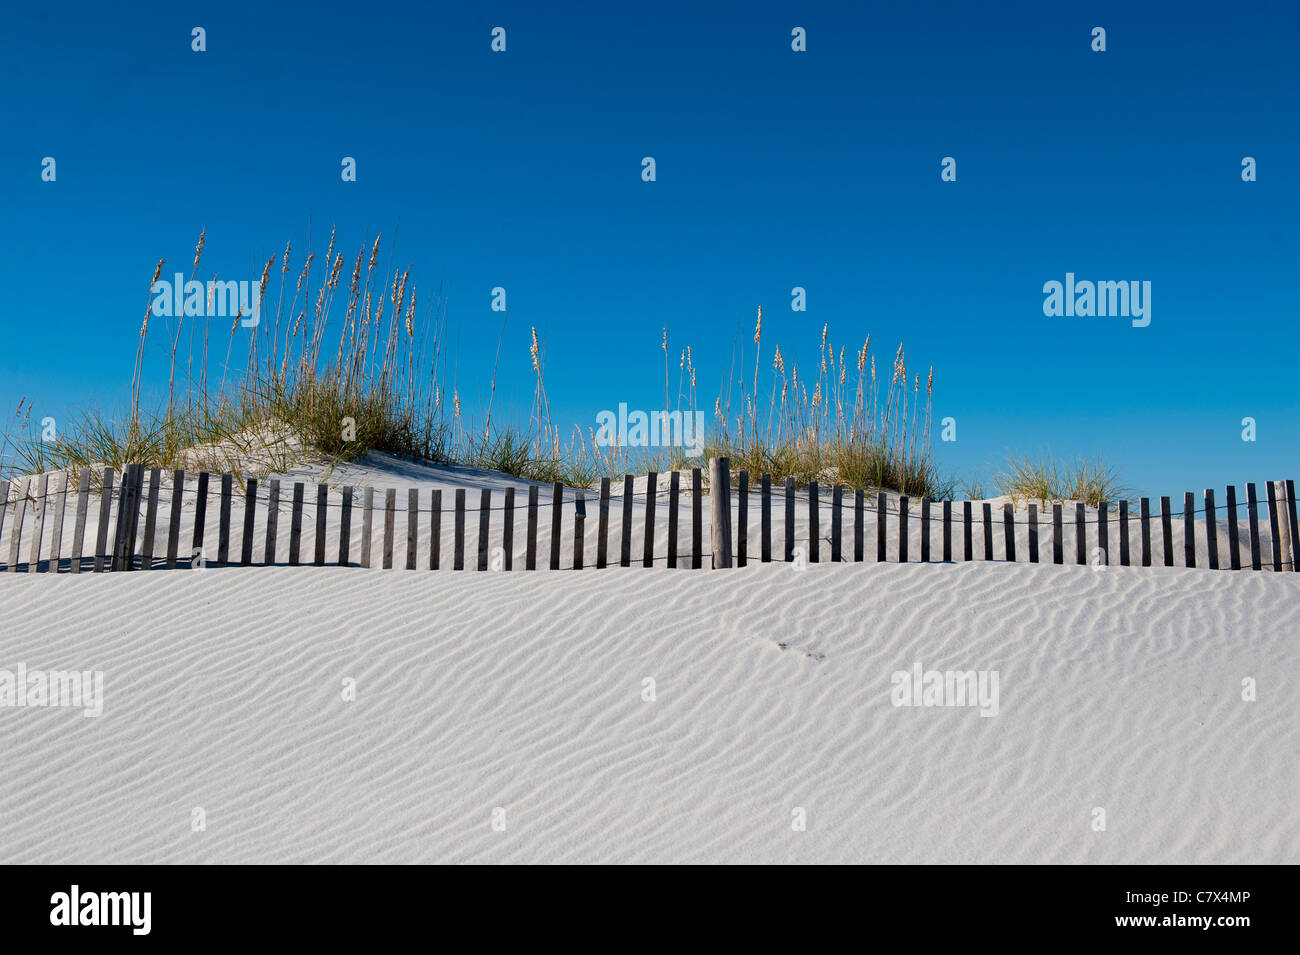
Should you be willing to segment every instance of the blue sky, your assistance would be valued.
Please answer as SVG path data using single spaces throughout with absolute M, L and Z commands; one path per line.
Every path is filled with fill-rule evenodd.
M 0 34 L 3 122 L 0 252 L 10 346 L 0 354 L 0 410 L 27 396 L 37 417 L 124 406 L 151 272 L 158 257 L 187 272 L 199 230 L 207 228 L 206 272 L 252 279 L 287 240 L 323 251 L 334 223 L 345 251 L 383 230 L 426 294 L 444 284 L 461 400 L 483 405 L 501 318 L 490 310 L 491 288 L 506 287 L 510 308 L 496 405 L 526 416 L 531 398 L 528 327 L 546 338 L 548 387 L 557 422 L 593 426 L 597 410 L 661 402 L 663 325 L 673 350 L 692 344 L 708 408 L 739 340 L 749 343 L 756 306 L 764 306 L 764 339 L 811 372 L 823 325 L 851 352 L 868 332 L 885 368 L 900 340 L 914 369 L 935 368 L 935 416 L 957 419 L 957 442 L 934 444 L 941 466 L 960 477 L 980 478 L 1012 452 L 1106 455 L 1134 490 L 1155 495 L 1300 474 L 1297 186 L 1297 5 L 935 4 L 607 4 L 369 5 L 316 3 L 297 10 L 238 3 L 9 5 Z M 1070 271 L 1080 279 L 1151 281 L 1152 324 L 1138 329 L 1122 318 L 1044 317 L 1042 285 Z M 357 157 L 357 182 L 340 181 L 341 157 Z M 941 157 L 957 158 L 957 182 L 940 182 Z M 807 288 L 807 312 L 790 311 L 791 287 Z M 1256 157 L 1259 181 L 1241 182 L 1242 157 Z M 207 29 L 207 52 L 190 51 L 191 27 Z M 641 157 L 656 157 L 657 182 L 641 182 Z M 807 52 L 790 50 L 792 27 L 807 28 Z M 1090 50 L 1092 27 L 1107 29 L 1107 52 Z M 1244 416 L 1258 420 L 1258 441 L 1240 440 Z M 57 181 L 41 182 L 42 157 L 57 159 Z M 507 52 L 490 51 L 494 26 L 507 29 Z

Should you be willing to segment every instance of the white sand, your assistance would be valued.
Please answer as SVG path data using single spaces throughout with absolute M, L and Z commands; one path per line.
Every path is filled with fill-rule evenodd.
M 104 715 L 92 719 L 73 709 L 0 707 L 0 862 L 1012 862 L 1243 863 L 1300 861 L 1300 736 L 1292 691 L 1300 675 L 1300 574 L 985 563 L 952 565 L 765 565 L 730 571 L 648 569 L 497 573 L 261 567 L 122 574 L 0 574 L 0 668 L 103 670 Z M 971 707 L 894 707 L 890 676 L 919 662 L 927 669 L 999 672 L 999 714 L 987 718 Z M 506 477 L 430 471 L 377 457 L 330 480 L 384 486 L 444 487 L 507 486 Z M 308 492 L 302 557 L 312 559 L 314 493 Z M 405 490 L 398 492 L 397 564 L 404 563 Z M 595 506 L 588 506 L 588 562 L 594 559 Z M 611 554 L 618 554 L 618 500 L 611 510 Z M 207 522 L 209 558 L 215 549 L 216 497 Z M 450 560 L 450 515 L 443 515 L 443 566 Z M 523 493 L 515 534 L 520 566 L 524 534 Z M 467 519 L 468 559 L 476 553 L 477 521 Z M 1258 700 L 1242 700 L 1245 678 L 1257 681 Z M 689 508 L 682 507 L 682 552 L 689 541 Z M 281 515 L 281 561 L 287 553 L 288 515 Z M 356 701 L 343 700 L 343 680 L 356 680 Z M 874 556 L 874 514 L 867 523 L 867 557 Z M 793 831 L 794 810 L 806 812 L 807 831 Z M 353 560 L 359 553 L 360 513 L 353 520 Z M 1094 809 L 1105 809 L 1106 831 L 1094 831 Z M 191 829 L 196 808 L 206 813 L 206 831 Z M 571 523 L 566 513 L 564 559 L 571 559 Z M 779 542 L 784 510 L 776 504 L 772 521 Z M 644 701 L 644 680 L 654 679 L 656 700 Z M 542 514 L 538 538 L 548 540 L 549 513 Z M 632 555 L 640 556 L 640 507 Z
M 1300 673 L 1300 585 L 1287 575 L 975 564 L 952 566 L 766 566 L 731 572 L 646 570 L 494 574 L 275 568 L 93 576 L 13 575 L 0 584 L 0 665 L 104 670 L 104 715 L 94 719 L 68 709 L 0 709 L 0 862 L 614 861 L 1079 862 L 1293 862 L 1300 860 L 1299 735 L 1292 690 Z M 890 675 L 919 661 L 928 669 L 998 669 L 1001 712 L 986 719 L 973 709 L 892 707 Z M 1244 677 L 1258 680 L 1258 701 L 1241 700 Z M 1094 807 L 1106 809 L 1106 832 L 1092 831 Z M 343 679 L 356 679 L 356 702 L 341 699 Z M 194 808 L 206 811 L 207 831 L 191 831 Z M 807 811 L 807 831 L 791 830 L 796 807 Z M 643 679 L 655 679 L 657 700 L 642 701 Z M 490 825 L 496 807 L 505 809 L 505 831 Z

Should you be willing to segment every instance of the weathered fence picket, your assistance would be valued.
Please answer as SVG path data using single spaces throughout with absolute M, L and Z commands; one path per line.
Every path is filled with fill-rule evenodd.
M 89 493 L 91 474 L 89 467 L 82 467 L 79 472 L 78 483 L 78 493 L 72 544 L 70 552 L 70 572 L 78 575 L 81 571 L 85 529 L 87 520 Z
M 1229 567 L 1234 570 L 1239 570 L 1241 566 L 1239 542 L 1239 529 L 1237 513 L 1236 486 L 1228 484 L 1226 491 L 1225 508 L 1227 512 L 1228 532 Z
M 513 566 L 513 543 L 515 487 L 508 487 L 504 493 L 503 529 L 502 536 L 503 560 L 502 570 L 510 571 Z
M 453 570 L 464 570 L 465 542 L 465 506 L 466 494 L 464 488 L 456 488 L 454 499 Z M 534 494 L 530 499 L 530 553 L 534 562 L 533 546 L 535 545 L 535 526 L 536 503 Z
M 98 573 L 103 572 L 107 555 L 110 515 L 114 477 L 113 467 L 104 467 L 100 498 L 100 507 L 93 565 L 93 572 Z M 26 490 L 24 486 L 23 497 L 19 503 L 25 507 Z M 17 544 L 15 543 L 14 566 L 10 569 L 16 569 L 16 554 Z M 21 525 L 21 510 L 16 516 L 18 525 Z
M 736 566 L 741 567 L 747 566 L 749 476 L 747 471 L 742 469 L 738 474 L 737 518 L 736 537 Z
M 1217 516 L 1215 504 L 1215 495 L 1213 489 L 1204 489 L 1205 524 L 1207 547 L 1207 565 L 1209 569 L 1215 570 L 1219 569 L 1219 561 L 1217 537 Z
M 343 488 L 340 518 L 340 530 L 338 556 L 338 566 L 345 566 L 349 565 L 351 526 L 351 515 L 354 490 L 353 486 L 349 485 Z
M 315 512 L 314 557 L 314 566 L 324 566 L 326 558 L 326 546 L 328 511 L 329 506 L 328 493 L 329 489 L 327 483 L 321 482 L 317 486 L 317 491 Z
M 302 527 L 303 505 L 305 494 L 305 486 L 303 482 L 294 482 L 291 501 L 291 517 L 289 547 L 289 566 L 296 566 L 300 565 Z
M 655 515 L 658 477 L 657 472 L 651 471 L 646 476 L 646 502 L 644 528 L 643 555 L 643 567 L 652 567 L 654 563 L 654 543 Z
M 248 566 L 252 565 L 258 481 L 254 476 L 246 479 L 245 492 L 245 499 L 241 545 L 241 566 Z M 157 488 L 155 480 L 151 477 L 151 500 L 155 497 Z M 344 519 L 346 527 L 347 515 Z
M 267 518 L 264 551 L 264 565 L 273 566 L 277 558 L 277 536 L 280 501 L 280 480 L 272 479 L 269 485 Z M 365 525 L 366 533 L 363 537 L 363 548 L 362 567 L 369 567 L 370 548 L 369 537 L 371 508 L 373 497 L 373 488 L 368 488 L 365 503 Z M 174 503 L 174 519 L 177 529 L 179 528 L 179 512 Z M 172 554 L 169 550 L 169 561 Z
M 491 499 L 491 489 L 483 488 L 480 494 L 479 522 L 478 557 L 478 571 L 487 571 L 489 564 Z
M 907 563 L 909 559 L 908 547 L 909 535 L 909 498 L 905 495 L 901 495 L 899 499 L 899 535 L 898 558 L 899 563 Z
M 609 477 L 601 478 L 598 506 L 597 549 L 597 568 L 604 569 L 607 565 L 610 498 L 611 483 Z M 672 489 L 670 497 L 669 526 L 669 550 L 668 567 L 676 567 L 676 532 L 678 472 L 672 474 Z
M 46 500 L 48 492 L 48 473 L 42 472 L 38 479 L 34 505 L 33 538 L 30 545 L 28 568 L 29 573 L 38 573 L 39 569 L 44 532 L 44 525 L 46 505 Z
M 539 494 L 539 487 L 535 484 L 529 486 L 528 493 L 526 539 L 525 569 L 530 571 L 536 569 L 536 558 Z
M 942 516 L 943 529 L 942 534 L 942 558 L 945 563 L 952 561 L 952 501 L 946 498 L 943 503 Z
M 629 568 L 631 557 L 631 538 L 634 503 L 633 499 L 634 493 L 633 476 L 629 474 L 624 476 L 622 503 L 621 536 L 620 545 L 620 566 Z
M 431 542 L 429 570 L 440 570 L 442 494 L 441 489 L 433 489 L 431 493 Z
M 841 485 L 837 483 L 832 487 L 831 519 L 831 561 L 835 563 L 842 562 L 842 517 L 843 489 Z
M 696 569 L 702 568 L 702 540 L 703 536 L 702 523 L 703 496 L 702 491 L 702 470 L 696 466 L 691 472 L 692 482 L 692 553 L 691 568 Z
M 675 469 L 670 475 L 670 487 L 669 492 L 666 567 L 676 569 L 678 553 L 680 472 Z M 605 567 L 605 544 L 604 539 L 608 523 L 608 479 L 602 479 L 601 489 L 600 524 L 597 567 Z
M 1029 562 L 1038 564 L 1039 560 L 1038 504 L 1030 503 L 1028 507 L 1028 546 Z
M 561 540 L 562 524 L 562 510 L 564 486 L 561 482 L 554 482 L 552 488 L 552 513 L 550 547 L 550 569 L 557 571 L 560 567 Z M 630 522 L 631 508 L 627 505 L 627 514 Z
M 877 496 L 876 518 L 877 536 L 877 563 L 883 563 L 887 561 L 887 500 L 884 492 L 879 492 Z
M 820 537 L 818 487 L 817 481 L 810 481 L 808 487 L 809 544 L 807 558 L 809 562 L 819 562 L 819 549 Z
M 771 517 L 771 477 L 768 472 L 761 475 L 760 496 L 760 562 L 766 563 L 771 561 L 772 526 Z

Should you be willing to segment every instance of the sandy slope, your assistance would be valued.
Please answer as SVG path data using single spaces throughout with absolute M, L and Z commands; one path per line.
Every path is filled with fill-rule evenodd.
M 1300 862 L 1300 735 L 1292 692 L 1300 673 L 1300 575 L 985 564 L 953 565 L 763 566 L 728 572 L 619 569 L 587 573 L 416 573 L 333 568 L 259 568 L 123 575 L 1 575 L 0 665 L 105 670 L 105 711 L 97 720 L 69 710 L 0 708 L 0 862 L 533 861 Z M 927 668 L 998 669 L 1001 713 L 984 719 L 974 709 L 893 707 L 890 675 L 919 661 Z M 1241 700 L 1242 678 L 1258 680 L 1258 701 Z M 1107 810 L 1107 831 L 1091 830 L 1094 806 Z M 193 808 L 206 810 L 207 831 L 191 831 Z M 793 809 L 807 811 L 807 831 L 792 831 Z M 343 679 L 356 679 L 356 702 L 341 699 Z M 643 702 L 643 679 L 655 679 L 657 700 Z M 496 807 L 505 809 L 505 831 L 491 827 Z

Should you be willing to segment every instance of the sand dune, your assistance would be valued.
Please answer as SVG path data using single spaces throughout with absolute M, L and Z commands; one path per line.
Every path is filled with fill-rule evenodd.
M 338 562 L 343 486 L 356 487 L 349 541 L 349 562 L 359 564 L 362 552 L 362 501 L 366 488 L 374 490 L 375 517 L 371 535 L 375 564 L 380 560 L 384 491 L 395 490 L 394 563 L 405 566 L 409 492 L 417 492 L 417 566 L 427 568 L 432 536 L 431 491 L 441 490 L 440 555 L 442 566 L 450 566 L 454 537 L 454 492 L 466 490 L 465 561 L 473 567 L 478 552 L 480 492 L 491 491 L 489 548 L 502 546 L 505 489 L 515 488 L 512 564 L 524 566 L 529 482 L 496 472 L 411 462 L 374 452 L 361 461 L 332 467 L 322 463 L 306 464 L 275 476 L 281 483 L 276 562 L 289 560 L 289 516 L 293 482 L 305 483 L 301 558 L 310 563 L 316 547 L 316 486 L 323 480 L 329 487 L 325 532 L 326 561 Z M 181 562 L 216 560 L 219 536 L 218 479 L 210 480 L 201 554 L 193 555 L 197 476 L 187 474 L 178 547 Z M 584 553 L 587 568 L 595 564 L 598 534 L 596 491 L 566 489 L 559 566 L 573 567 L 573 499 L 580 494 L 585 498 Z M 1108 515 L 1107 555 L 1099 554 L 1097 510 L 1085 507 L 1085 554 L 1087 563 L 1120 564 L 1120 529 L 1115 505 Z M 635 478 L 629 539 L 632 561 L 638 562 L 644 554 L 646 479 Z M 656 500 L 654 559 L 666 566 L 668 551 L 668 475 L 660 475 Z M 538 563 L 548 562 L 551 534 L 551 486 L 539 487 Z M 621 480 L 612 485 L 609 539 L 611 561 L 618 560 L 625 502 Z M 690 474 L 683 471 L 677 542 L 680 556 L 692 547 Z M 772 553 L 779 560 L 785 555 L 785 501 L 783 489 L 772 488 Z M 1221 566 L 1227 569 L 1234 544 L 1220 490 L 1214 546 Z M 261 482 L 253 529 L 253 561 L 262 562 L 266 532 L 268 479 Z M 173 493 L 170 472 L 163 472 L 155 554 L 160 560 L 166 551 L 168 513 Z M 1175 566 L 1185 565 L 1182 498 L 1174 501 L 1168 546 Z M 1002 562 L 1007 556 L 1002 508 L 1007 498 L 991 500 L 992 559 Z M 799 491 L 795 504 L 794 543 L 807 558 L 810 522 L 806 491 Z M 829 560 L 832 513 L 830 488 L 821 488 L 818 524 L 822 561 Z M 889 494 L 885 518 L 888 561 L 898 561 L 899 516 L 897 495 Z M 232 506 L 230 554 L 238 561 L 243 539 L 244 498 L 236 484 Z M 18 554 L 20 569 L 27 569 L 36 526 L 33 482 Z M 750 494 L 746 522 L 750 556 L 759 554 L 761 500 L 756 489 Z M 1075 506 L 1063 507 L 1062 546 L 1065 563 L 1077 562 Z M 920 561 L 922 532 L 919 501 L 912 500 L 907 525 L 909 561 Z M 1249 568 L 1250 554 L 1244 485 L 1240 491 L 1236 547 L 1241 564 Z M 44 562 L 52 552 L 55 490 L 65 478 L 51 475 L 41 554 Z M 1163 566 L 1165 542 L 1158 501 L 1151 502 L 1151 562 Z M 864 559 L 876 559 L 877 516 L 873 495 L 864 509 Z M 1015 559 L 1026 561 L 1030 550 L 1027 504 L 1015 512 Z M 1038 514 L 1038 553 L 1041 563 L 1053 560 L 1050 505 Z M 1273 543 L 1262 481 L 1259 528 L 1264 569 L 1271 570 Z M 1207 568 L 1208 545 L 1204 515 L 1196 514 L 1193 532 L 1197 568 Z M 854 511 L 851 492 L 841 507 L 845 559 L 852 559 Z M 8 563 L 18 484 L 13 485 L 0 545 L 0 561 Z M 973 559 L 984 559 L 983 502 L 973 502 Z M 89 501 L 83 553 L 92 555 L 99 515 L 97 491 Z M 933 504 L 929 531 L 933 560 L 942 555 L 941 505 Z M 1140 525 L 1135 508 L 1128 521 L 1131 563 L 1140 564 Z M 74 521 L 72 504 L 68 503 L 63 524 L 61 558 L 66 570 Z M 953 506 L 953 554 L 962 559 L 961 501 Z M 706 491 L 702 503 L 702 552 L 709 552 L 710 503 Z M 732 495 L 732 527 L 739 527 L 737 494 Z M 140 553 L 145 520 L 140 518 L 135 552 Z M 1290 557 L 1283 555 L 1284 569 L 1290 571 Z
M 754 566 L 734 571 L 611 570 L 587 573 L 438 573 L 326 568 L 258 568 L 102 575 L 5 575 L 0 584 L 0 665 L 104 670 L 104 713 L 95 719 L 64 708 L 0 708 L 0 861 L 9 862 L 1294 862 L 1300 860 L 1299 736 L 1290 689 L 1300 675 L 1300 576 L 1168 569 L 1058 567 L 975 563 L 963 565 Z M 1000 711 L 891 705 L 891 675 L 920 663 L 927 669 L 998 670 Z M 1242 679 L 1258 681 L 1258 700 L 1242 700 Z M 1106 831 L 1093 831 L 1094 809 L 1106 810 Z M 356 680 L 356 701 L 343 700 L 343 680 Z M 206 813 L 206 830 L 192 831 L 195 808 Z M 643 700 L 645 679 L 654 679 L 655 701 Z

